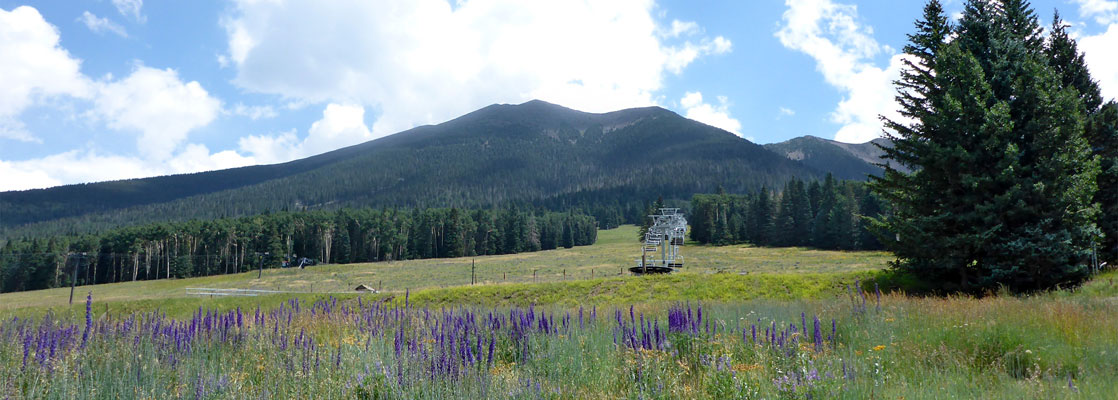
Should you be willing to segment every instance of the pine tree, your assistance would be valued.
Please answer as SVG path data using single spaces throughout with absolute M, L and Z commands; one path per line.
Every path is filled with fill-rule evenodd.
M 856 248 L 864 250 L 877 250 L 882 248 L 881 242 L 873 232 L 870 226 L 874 218 L 880 218 L 882 210 L 880 202 L 872 191 L 866 190 L 863 193 L 859 202 L 859 216 L 857 222 L 858 228 Z
M 691 240 L 700 243 L 710 243 L 712 239 L 711 231 L 714 223 L 714 208 L 711 195 L 703 195 L 697 194 L 692 197 L 691 203 L 692 207 L 691 215 L 689 221 L 691 226 L 689 233 Z
M 1106 104 L 1090 119 L 1087 131 L 1094 154 L 1099 157 L 1100 165 L 1100 171 L 1097 180 L 1098 191 L 1095 197 L 1095 201 L 1101 208 L 1098 219 L 1099 227 L 1104 236 L 1099 248 L 1099 257 L 1103 260 L 1110 260 L 1111 265 L 1118 264 L 1118 103 L 1111 101 Z
M 803 181 L 793 179 L 792 192 L 793 199 L 792 200 L 794 223 L 793 233 L 794 237 L 791 245 L 798 246 L 806 246 L 810 245 L 812 220 L 810 201 Z
M 796 223 L 795 219 L 794 200 L 794 189 L 796 182 L 793 180 L 786 183 L 783 191 L 780 196 L 780 204 L 778 213 L 774 222 L 775 236 L 775 244 L 779 246 L 794 246 L 796 241 L 795 232 Z
M 1057 11 L 1054 15 L 1050 36 L 1044 48 L 1044 52 L 1047 57 L 1048 64 L 1056 73 L 1060 80 L 1063 87 L 1071 87 L 1077 90 L 1079 99 L 1088 115 L 1097 114 L 1103 103 L 1103 99 L 1097 82 L 1091 77 L 1083 55 L 1078 49 L 1077 43 L 1070 36 L 1067 31 L 1067 25 L 1061 18 Z
M 761 191 L 756 196 L 750 207 L 750 214 L 748 232 L 750 236 L 749 241 L 758 246 L 765 246 L 771 244 L 771 234 L 773 230 L 773 205 L 770 193 L 767 188 L 762 187 Z
M 819 248 L 826 249 L 832 249 L 837 248 L 837 239 L 835 235 L 838 230 L 834 228 L 834 219 L 835 215 L 832 211 L 837 207 L 838 193 L 835 180 L 831 174 L 827 174 L 821 189 L 818 209 L 813 221 L 812 236 L 812 245 Z
M 1078 49 L 1076 42 L 1070 37 L 1066 30 L 1067 26 L 1057 12 L 1054 17 L 1050 36 L 1045 48 L 1049 66 L 1056 72 L 1063 86 L 1075 88 L 1086 115 L 1087 123 L 1085 134 L 1094 155 L 1100 158 L 1100 170 L 1097 179 L 1097 191 L 1093 201 L 1101 207 L 1097 223 L 1103 235 L 1100 247 L 1103 259 L 1118 260 L 1118 105 L 1112 101 L 1104 104 L 1098 83 L 1091 77 L 1083 55 Z
M 656 201 L 646 209 L 645 213 L 642 217 L 642 223 L 639 230 L 639 236 L 638 240 L 642 242 L 644 241 L 645 235 L 653 223 L 652 219 L 649 215 L 659 214 L 661 208 L 665 207 L 663 198 L 662 196 L 658 196 Z
M 1083 136 L 1083 119 L 1076 91 L 1064 88 L 1041 54 L 1039 26 L 1026 1 L 1008 0 L 998 3 L 968 0 L 955 39 L 948 42 L 942 8 L 932 0 L 905 51 L 916 58 L 897 84 L 903 114 L 915 122 L 886 121 L 886 126 L 896 133 L 894 149 L 885 149 L 886 156 L 915 171 L 907 175 L 887 167 L 883 177 L 872 182 L 872 188 L 891 204 L 893 215 L 874 223 L 879 232 L 896 234 L 896 240 L 885 243 L 898 257 L 897 265 L 920 275 L 938 287 L 949 290 L 986 290 L 1003 284 L 1017 291 L 1044 288 L 1082 280 L 1081 260 L 1095 230 L 1091 202 L 1097 170 Z

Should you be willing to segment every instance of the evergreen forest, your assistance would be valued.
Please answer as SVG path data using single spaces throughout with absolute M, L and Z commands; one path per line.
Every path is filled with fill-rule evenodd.
M 243 272 L 259 268 L 296 267 L 302 257 L 321 263 L 346 263 L 506 254 L 590 245 L 596 241 L 598 225 L 592 217 L 580 214 L 506 209 L 463 210 L 454 208 L 400 210 L 363 208 L 332 211 L 282 212 L 246 217 L 143 225 L 114 229 L 99 234 L 59 235 L 11 240 L 0 249 L 0 291 L 9 292 L 66 286 L 168 278 L 180 278 Z M 76 282 L 70 279 L 76 270 Z

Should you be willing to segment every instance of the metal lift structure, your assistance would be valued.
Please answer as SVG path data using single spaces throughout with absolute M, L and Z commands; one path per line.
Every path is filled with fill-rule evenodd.
M 658 214 L 648 216 L 653 219 L 653 224 L 646 233 L 642 244 L 642 254 L 635 267 L 630 268 L 631 273 L 638 275 L 656 273 L 670 273 L 683 267 L 683 257 L 679 251 L 679 247 L 683 246 L 687 228 L 687 221 L 677 208 L 661 208 Z

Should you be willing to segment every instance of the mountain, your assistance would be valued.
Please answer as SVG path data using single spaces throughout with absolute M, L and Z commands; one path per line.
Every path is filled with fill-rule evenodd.
M 854 144 L 839 142 L 808 135 L 788 140 L 788 141 L 763 145 L 766 149 L 820 171 L 833 173 L 835 177 L 840 179 L 863 180 L 869 175 L 880 175 L 884 169 L 875 165 L 884 161 L 881 157 L 884 153 L 877 145 L 888 147 L 893 144 L 889 139 L 879 138 L 866 143 Z
M 647 201 L 659 195 L 682 200 L 697 192 L 712 192 L 722 187 L 729 192 L 750 192 L 763 186 L 778 187 L 791 177 L 818 178 L 821 173 L 725 131 L 683 117 L 659 107 L 638 108 L 600 114 L 576 111 L 539 100 L 517 105 L 492 105 L 439 125 L 423 126 L 354 146 L 287 163 L 190 174 L 65 186 L 45 189 L 0 193 L 0 228 L 8 228 L 5 235 L 33 232 L 78 232 L 144 222 L 245 215 L 275 210 L 334 208 L 345 206 L 401 207 L 453 206 L 470 207 L 515 203 L 554 206 L 600 203 L 619 204 Z

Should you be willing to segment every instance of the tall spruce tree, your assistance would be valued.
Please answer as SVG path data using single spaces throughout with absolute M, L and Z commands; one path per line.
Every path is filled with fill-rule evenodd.
M 837 248 L 837 229 L 835 229 L 833 224 L 835 215 L 832 211 L 838 206 L 838 200 L 839 194 L 837 189 L 835 180 L 831 174 L 827 174 L 819 194 L 819 205 L 813 220 L 812 237 L 812 245 L 819 248 L 828 249 L 832 249 Z
M 641 218 L 641 223 L 638 234 L 638 241 L 643 242 L 648 229 L 652 226 L 653 222 L 650 216 L 655 214 L 659 214 L 661 208 L 665 208 L 663 196 L 658 196 L 655 202 L 647 207 L 644 214 Z
M 1066 31 L 1067 25 L 1056 12 L 1054 17 L 1051 33 L 1045 47 L 1049 65 L 1057 74 L 1064 87 L 1074 88 L 1086 114 L 1087 124 L 1085 133 L 1093 154 L 1099 158 L 1100 168 L 1094 202 L 1101 206 L 1097 223 L 1103 235 L 1100 247 L 1100 252 L 1103 259 L 1118 260 L 1118 105 L 1113 100 L 1104 104 L 1102 94 L 1097 82 L 1091 77 L 1083 55 L 1078 49 L 1077 44 Z
M 749 241 L 756 245 L 762 246 L 771 244 L 771 235 L 773 231 L 773 205 L 770 191 L 763 186 L 761 190 L 756 196 L 750 207 L 750 215 L 747 231 L 750 236 Z
M 774 223 L 774 243 L 779 246 L 794 246 L 796 243 L 795 230 L 795 208 L 794 202 L 795 195 L 794 190 L 796 182 L 794 179 L 785 184 L 784 189 L 780 195 L 780 204 L 778 213 Z
M 859 212 L 859 216 L 857 220 L 857 226 L 856 248 L 866 250 L 877 250 L 882 248 L 881 242 L 871 231 L 872 218 L 877 218 L 882 212 L 881 204 L 877 197 L 870 190 L 865 190 L 862 194 L 858 208 Z
M 792 201 L 794 224 L 793 232 L 794 236 L 794 242 L 790 245 L 799 246 L 810 246 L 812 220 L 811 207 L 804 181 L 793 179 L 792 192 L 793 197 Z
M 872 180 L 872 188 L 892 206 L 892 215 L 874 222 L 878 233 L 897 235 L 884 243 L 898 256 L 897 267 L 911 271 L 943 290 L 982 291 L 1002 285 L 1014 290 L 1030 290 L 1077 282 L 1084 277 L 1082 263 L 1095 233 L 1093 198 L 1097 169 L 1084 136 L 1084 118 L 1076 91 L 1063 85 L 1043 57 L 1039 25 L 1026 0 L 968 1 L 958 28 L 952 31 L 938 1 L 929 2 L 904 51 L 913 58 L 897 83 L 902 114 L 914 122 L 884 120 L 887 128 L 895 132 L 895 147 L 885 150 L 885 156 L 916 172 L 907 175 L 887 166 L 882 178 Z
M 1101 206 L 1100 215 L 1098 219 L 1100 229 L 1104 235 L 1100 248 L 1100 259 L 1109 260 L 1112 265 L 1118 264 L 1118 103 L 1112 100 L 1107 103 L 1090 119 L 1088 129 L 1088 137 L 1091 143 L 1093 152 L 1099 157 L 1100 165 L 1100 171 L 1097 181 L 1098 191 L 1095 198 L 1097 204 Z

